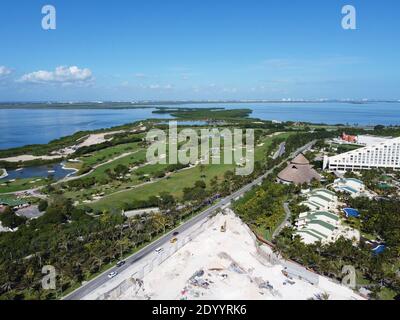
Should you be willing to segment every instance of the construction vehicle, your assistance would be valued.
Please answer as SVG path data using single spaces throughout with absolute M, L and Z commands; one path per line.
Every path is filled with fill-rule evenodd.
M 226 221 L 225 221 L 224 225 L 221 226 L 221 232 L 226 232 Z

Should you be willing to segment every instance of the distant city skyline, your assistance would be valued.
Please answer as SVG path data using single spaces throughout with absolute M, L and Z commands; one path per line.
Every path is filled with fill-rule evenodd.
M 35 0 L 4 0 L 0 5 L 0 35 L 2 42 L 0 57 L 0 102 L 13 101 L 69 101 L 248 100 L 319 99 L 360 100 L 365 99 L 400 100 L 400 64 L 398 59 L 400 22 L 398 18 L 400 3 L 396 0 L 387 0 L 383 3 L 377 0 L 327 1 L 260 0 L 240 1 L 130 1 L 119 0 L 107 3 L 103 1 L 51 0 L 47 3 Z M 357 30 L 343 30 L 341 23 L 343 16 L 340 9 L 349 3 L 357 9 Z M 51 4 L 56 8 L 57 30 L 43 30 L 41 24 L 43 16 L 41 11 L 44 4 Z

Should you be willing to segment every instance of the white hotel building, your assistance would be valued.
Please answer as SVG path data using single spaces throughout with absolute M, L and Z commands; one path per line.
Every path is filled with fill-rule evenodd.
M 350 171 L 367 170 L 375 168 L 391 168 L 396 170 L 400 170 L 400 137 L 391 139 L 375 144 L 338 155 L 330 157 L 325 157 L 324 160 L 323 168 L 332 171 Z

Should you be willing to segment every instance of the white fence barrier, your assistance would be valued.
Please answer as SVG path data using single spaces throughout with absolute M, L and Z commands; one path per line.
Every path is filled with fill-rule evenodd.
M 117 286 L 111 290 L 105 293 L 100 295 L 96 300 L 117 300 L 121 295 L 125 294 L 128 290 L 132 290 L 134 292 L 140 289 L 143 284 L 143 280 L 145 276 L 165 261 L 188 243 L 193 240 L 209 227 L 211 222 L 208 220 L 192 231 L 189 235 L 177 241 L 174 246 L 169 248 L 161 253 L 159 255 L 149 262 L 140 267 L 139 270 L 131 275 L 130 278 L 123 281 Z

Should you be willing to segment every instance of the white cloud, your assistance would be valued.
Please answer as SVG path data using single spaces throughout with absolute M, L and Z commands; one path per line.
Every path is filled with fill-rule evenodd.
M 0 66 L 0 77 L 4 77 L 10 75 L 12 72 L 12 70 L 4 66 Z
M 42 70 L 23 75 L 20 79 L 19 82 L 36 83 L 43 84 L 47 83 L 51 84 L 55 84 L 55 83 L 64 85 L 75 84 L 85 84 L 91 82 L 93 79 L 91 70 L 87 68 L 81 69 L 76 66 L 64 67 L 66 66 L 59 66 L 53 71 L 44 71 Z

